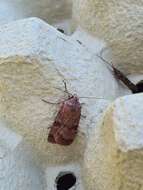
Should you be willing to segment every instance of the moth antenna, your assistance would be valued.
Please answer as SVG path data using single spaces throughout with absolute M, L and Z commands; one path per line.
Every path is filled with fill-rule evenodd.
M 112 68 L 112 65 L 114 67 L 112 62 L 108 62 L 103 56 L 103 52 L 104 53 L 106 49 L 107 49 L 109 48 L 106 47 L 102 48 L 102 50 L 100 52 L 99 58 L 101 59 L 106 63 Z
M 108 64 L 109 68 L 109 69 L 113 71 L 114 65 L 113 67 L 113 63 L 110 63 L 106 60 L 100 55 L 96 54 L 97 57 L 101 59 L 104 63 Z
M 60 89 L 62 88 L 54 87 L 54 88 L 61 91 L 62 92 L 66 93 L 67 94 L 69 98 L 73 95 L 70 93 L 69 92 L 67 88 L 67 86 L 65 80 L 63 80 L 65 90 Z
M 90 97 L 80 97 L 78 98 L 83 98 L 96 99 L 104 99 L 105 101 L 105 98 L 92 97 L 88 96 Z
M 64 85 L 65 89 L 65 92 L 69 93 L 67 87 L 65 80 L 63 80 Z
M 63 92 L 67 93 L 69 98 L 72 96 L 71 92 L 70 94 L 67 88 L 67 85 L 65 80 L 63 80 L 64 85 L 65 89 L 65 91 Z

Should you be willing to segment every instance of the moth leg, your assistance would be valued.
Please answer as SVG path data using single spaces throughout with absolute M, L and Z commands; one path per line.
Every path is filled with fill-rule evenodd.
M 50 134 L 48 137 L 47 141 L 51 143 L 56 144 L 56 142 L 53 135 Z
M 86 118 L 86 116 L 81 114 L 82 119 L 83 118 Z M 81 106 L 85 105 L 85 103 L 81 103 Z
M 46 100 L 42 99 L 43 102 L 50 104 L 60 104 L 62 102 L 50 102 Z
M 81 131 L 79 131 L 78 134 L 78 136 L 85 136 L 86 135 L 85 132 Z
M 82 118 L 86 118 L 86 116 L 85 115 L 81 115 Z

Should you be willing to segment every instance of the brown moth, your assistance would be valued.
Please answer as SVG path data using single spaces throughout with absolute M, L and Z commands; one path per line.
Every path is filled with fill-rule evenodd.
M 54 143 L 62 145 L 70 145 L 74 140 L 77 133 L 80 119 L 81 113 L 81 105 L 78 97 L 73 95 L 64 101 L 62 102 L 56 117 L 54 123 L 53 123 L 48 136 L 48 142 Z
M 64 81 L 65 88 L 65 92 L 68 93 L 68 98 L 65 100 L 60 102 L 60 106 L 59 110 L 51 127 L 50 126 L 50 131 L 48 135 L 48 142 L 63 145 L 70 145 L 74 140 L 77 133 L 80 119 L 81 115 L 81 104 L 79 101 L 79 100 L 78 96 L 70 94 L 67 89 L 66 84 Z M 51 103 L 44 100 L 42 101 L 49 103 Z

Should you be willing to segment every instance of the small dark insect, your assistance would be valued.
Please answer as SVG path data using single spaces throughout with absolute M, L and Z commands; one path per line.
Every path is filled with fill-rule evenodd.
M 143 92 L 143 88 L 139 87 L 141 86 L 137 84 L 137 85 L 131 82 L 123 73 L 113 66 L 113 64 L 111 64 L 102 57 L 103 56 L 97 55 L 102 61 L 106 63 L 111 67 L 112 67 L 113 72 L 116 78 L 124 83 L 132 92 L 132 93 L 136 93 Z
M 65 33 L 63 29 L 59 28 L 56 29 L 62 33 Z
M 80 44 L 82 44 L 82 42 L 78 40 L 76 41 Z
M 81 105 L 79 101 L 79 99 L 76 95 L 72 95 L 68 93 L 69 95 L 69 97 L 65 100 L 61 102 L 61 105 L 58 112 L 54 122 L 51 127 L 48 137 L 48 142 L 49 142 L 62 145 L 70 145 L 74 140 L 77 133 L 80 119 L 81 113 Z M 66 86 L 66 82 L 65 84 L 64 82 L 66 91 L 68 92 Z

